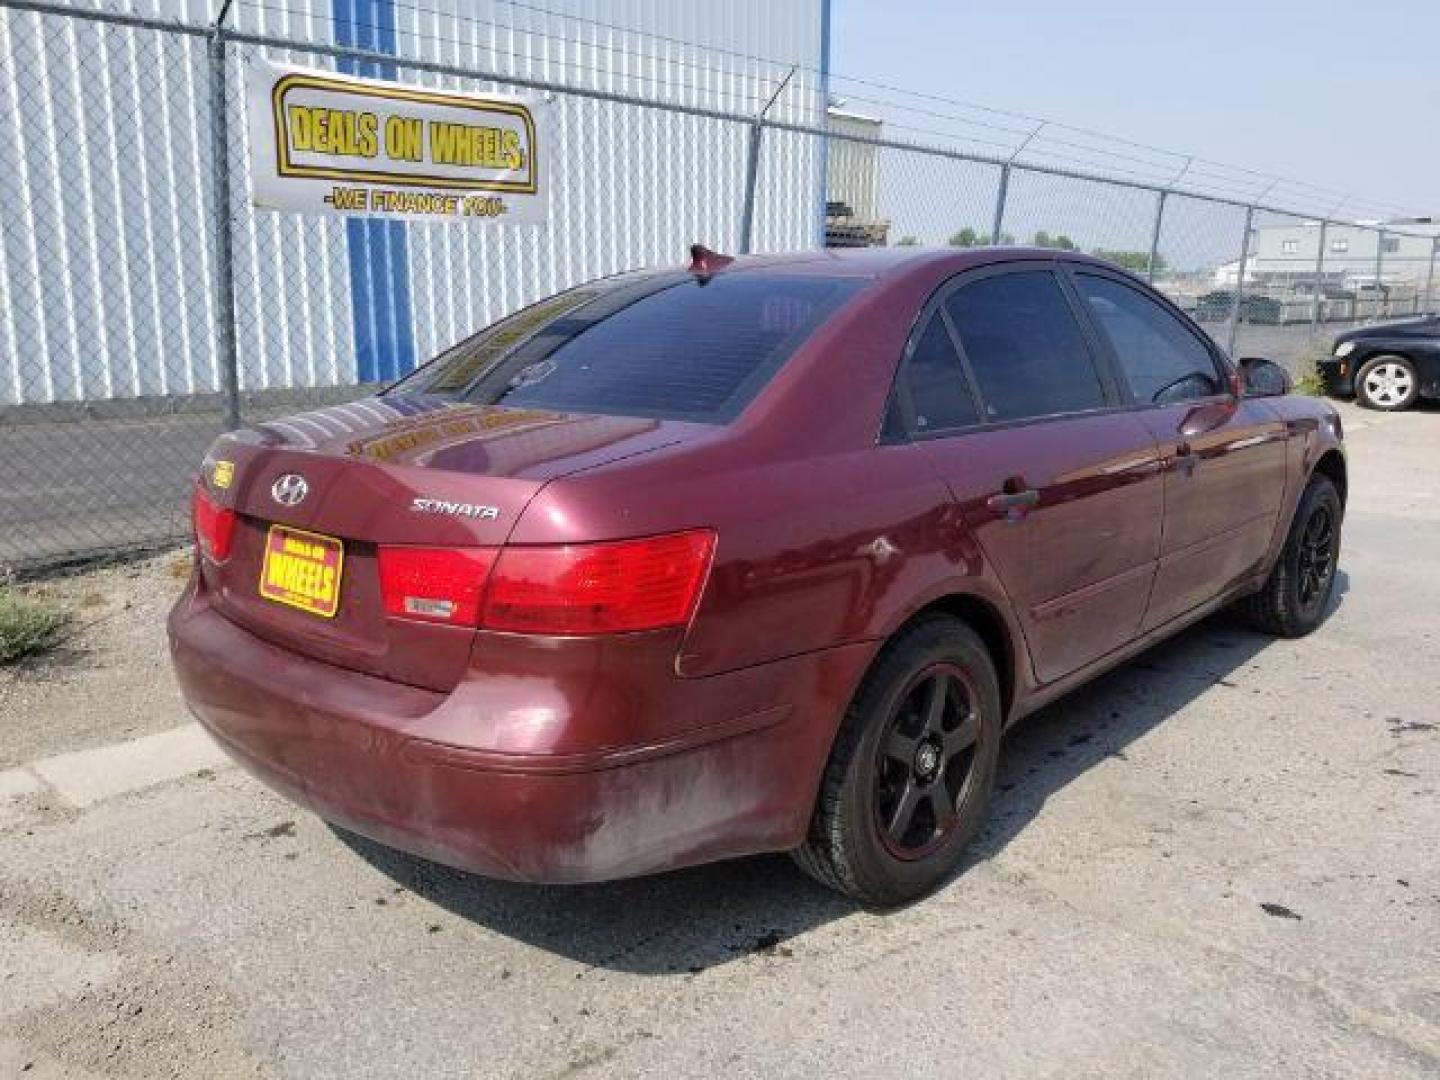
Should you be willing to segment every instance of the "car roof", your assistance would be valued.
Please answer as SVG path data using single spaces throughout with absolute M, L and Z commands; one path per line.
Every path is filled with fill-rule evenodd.
M 941 268 L 952 273 L 971 267 L 1023 260 L 1063 261 L 1096 265 L 1110 265 L 1084 254 L 1048 248 L 1009 246 L 967 248 L 906 246 L 900 247 L 813 250 L 789 253 L 739 256 L 716 273 L 743 273 L 844 277 L 883 278 L 897 276 L 913 271 Z

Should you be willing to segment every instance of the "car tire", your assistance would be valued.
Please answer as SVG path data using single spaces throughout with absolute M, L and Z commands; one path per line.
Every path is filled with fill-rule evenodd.
M 1407 357 L 1391 354 L 1383 354 L 1368 359 L 1357 372 L 1354 380 L 1357 399 L 1362 406 L 1382 411 L 1400 411 L 1408 408 L 1415 402 L 1419 392 L 1419 377 L 1412 363 Z
M 1324 475 L 1314 475 L 1310 480 L 1301 497 L 1280 555 L 1263 587 L 1243 602 L 1242 609 L 1248 620 L 1257 630 L 1278 636 L 1290 638 L 1304 636 L 1316 628 L 1322 620 L 1334 583 L 1340 548 L 1343 519 L 1343 506 L 1334 483 Z
M 958 868 L 966 846 L 981 824 L 995 774 L 1002 729 L 1001 701 L 996 667 L 983 641 L 961 620 L 938 614 L 921 617 L 888 642 L 867 674 L 844 717 L 826 767 L 806 843 L 792 854 L 799 866 L 818 881 L 870 907 L 892 907 L 924 896 Z

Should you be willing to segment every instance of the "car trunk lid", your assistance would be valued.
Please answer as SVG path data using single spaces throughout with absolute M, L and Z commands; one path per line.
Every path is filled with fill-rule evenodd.
M 396 617 L 384 611 L 377 555 L 381 546 L 499 547 L 528 503 L 550 479 L 673 443 L 695 426 L 639 419 L 467 405 L 444 400 L 382 397 L 276 420 L 221 438 L 206 459 L 204 482 L 212 499 L 238 514 L 230 555 L 221 566 L 204 560 L 202 571 L 220 612 L 259 637 L 318 660 L 438 691 L 453 687 L 467 664 L 475 629 Z

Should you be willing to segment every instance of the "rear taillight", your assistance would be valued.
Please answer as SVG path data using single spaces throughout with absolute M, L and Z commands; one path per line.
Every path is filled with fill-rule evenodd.
M 714 546 L 714 533 L 694 531 L 635 540 L 589 544 L 519 546 L 500 549 L 383 546 L 378 549 L 379 576 L 385 611 L 393 616 L 527 634 L 582 635 L 644 631 L 686 624 L 693 612 L 708 572 Z
M 192 496 L 192 522 L 196 543 L 203 556 L 217 563 L 224 563 L 230 556 L 237 516 L 234 510 L 220 506 L 212 500 L 205 489 L 197 483 Z
M 714 533 L 703 530 L 626 541 L 571 545 L 504 547 L 491 575 L 482 621 L 486 629 L 535 634 L 582 635 L 640 631 L 687 624 L 704 585 L 714 548 Z
M 494 548 L 439 548 L 398 546 L 378 549 L 378 565 L 384 608 L 388 614 L 413 619 L 471 626 L 477 626 L 482 592 L 495 557 Z

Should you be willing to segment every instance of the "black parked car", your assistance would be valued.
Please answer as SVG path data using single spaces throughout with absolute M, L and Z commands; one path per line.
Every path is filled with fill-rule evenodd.
M 1419 397 L 1440 398 L 1440 315 L 1422 317 L 1362 327 L 1336 335 L 1331 355 L 1319 362 L 1318 371 L 1328 393 L 1337 396 L 1354 396 L 1363 406 L 1386 411 L 1408 409 Z

